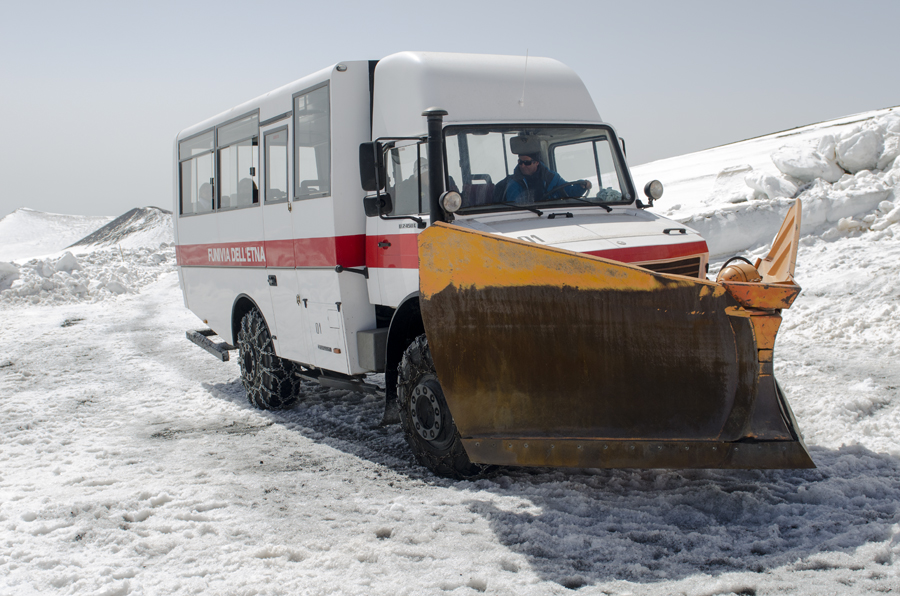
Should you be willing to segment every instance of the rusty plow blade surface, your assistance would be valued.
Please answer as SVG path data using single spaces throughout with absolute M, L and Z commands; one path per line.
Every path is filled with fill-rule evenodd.
M 772 373 L 773 349 L 782 307 L 786 309 L 801 290 L 792 280 L 779 283 L 719 283 L 676 275 L 660 274 L 632 265 L 436 223 L 419 236 L 421 310 L 438 378 L 470 459 L 478 463 L 527 466 L 672 468 L 815 468 L 799 434 L 794 416 Z

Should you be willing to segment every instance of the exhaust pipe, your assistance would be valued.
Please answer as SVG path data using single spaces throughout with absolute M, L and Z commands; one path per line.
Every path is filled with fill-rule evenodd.
M 427 151 L 429 166 L 429 207 L 431 224 L 441 221 L 446 222 L 446 216 L 440 204 L 440 197 L 444 190 L 444 175 L 443 170 L 444 162 L 442 150 L 442 139 L 443 117 L 449 113 L 445 110 L 437 107 L 432 107 L 423 112 L 422 116 L 427 117 Z

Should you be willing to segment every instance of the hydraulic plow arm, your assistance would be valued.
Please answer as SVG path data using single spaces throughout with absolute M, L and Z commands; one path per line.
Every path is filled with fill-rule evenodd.
M 785 398 L 772 375 L 773 350 L 782 308 L 788 308 L 800 290 L 792 278 L 796 252 L 796 237 L 781 254 L 782 276 L 762 282 L 717 282 L 653 272 L 636 266 L 437 223 L 419 235 L 420 306 L 437 376 L 469 457 L 475 463 L 572 467 L 713 468 L 814 468 Z M 799 204 L 791 211 L 796 221 L 785 233 L 796 235 L 799 225 Z

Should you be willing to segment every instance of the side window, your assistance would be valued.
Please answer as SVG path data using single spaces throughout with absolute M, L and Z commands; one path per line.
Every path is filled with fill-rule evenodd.
M 288 130 L 286 127 L 265 134 L 264 138 L 265 164 L 265 199 L 266 203 L 286 201 L 288 194 L 288 159 L 287 146 Z
M 294 97 L 293 111 L 294 125 L 294 160 L 295 198 L 309 198 L 330 195 L 330 122 L 329 87 L 326 85 Z
M 214 190 L 215 174 L 213 164 L 214 134 L 212 130 L 208 132 L 179 142 L 180 209 L 182 215 L 213 212 L 214 206 Z
M 421 213 L 423 203 L 421 197 L 426 196 L 428 191 L 427 168 L 420 174 L 420 167 L 425 165 L 422 159 L 422 144 L 414 144 L 391 149 L 388 154 L 387 166 L 388 176 L 386 191 L 391 194 L 393 205 L 392 215 L 405 215 Z
M 245 207 L 258 203 L 258 162 L 259 158 L 258 135 L 258 114 L 253 114 L 237 121 L 218 127 L 217 132 L 219 185 L 218 191 L 219 209 L 225 209 Z

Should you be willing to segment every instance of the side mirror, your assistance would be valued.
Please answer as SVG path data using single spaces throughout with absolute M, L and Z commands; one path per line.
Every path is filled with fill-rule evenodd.
M 391 195 L 388 193 L 381 193 L 379 196 L 367 197 L 363 199 L 365 213 L 367 217 L 374 217 L 387 214 L 391 212 L 393 208 Z
M 359 162 L 360 180 L 362 188 L 366 191 L 379 191 L 384 189 L 386 174 L 385 167 L 383 161 L 383 153 L 381 143 L 374 141 L 373 142 L 361 143 L 359 147 Z

